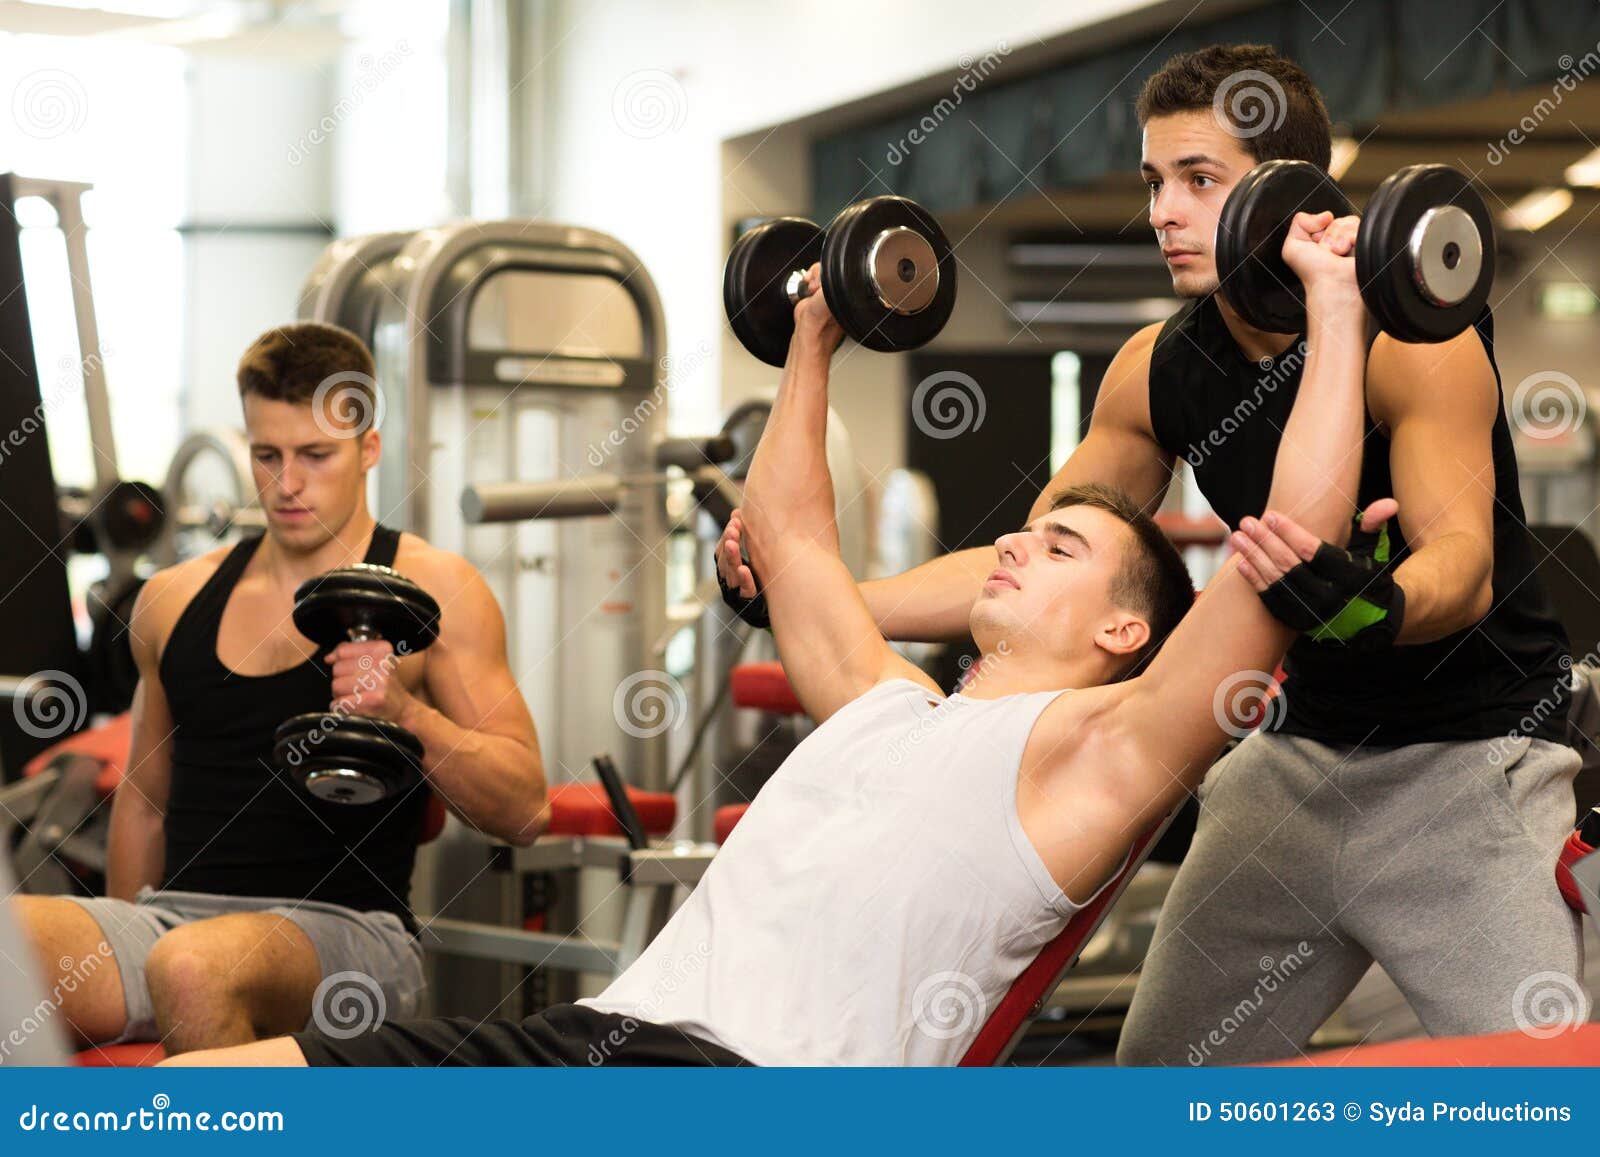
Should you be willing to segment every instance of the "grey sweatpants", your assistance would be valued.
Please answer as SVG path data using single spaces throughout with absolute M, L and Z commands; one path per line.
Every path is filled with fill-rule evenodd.
M 1572 783 L 1581 759 L 1570 747 L 1524 737 L 1387 747 L 1334 747 L 1292 736 L 1256 733 L 1213 767 L 1200 789 L 1200 817 L 1193 843 L 1159 917 L 1118 1050 L 1121 1064 L 1238 1064 L 1297 1055 L 1375 960 L 1389 973 L 1432 1036 L 1515 1030 L 1548 1016 L 1550 999 L 1582 1001 L 1579 920 L 1560 897 L 1552 876 L 1558 853 L 1576 818 Z

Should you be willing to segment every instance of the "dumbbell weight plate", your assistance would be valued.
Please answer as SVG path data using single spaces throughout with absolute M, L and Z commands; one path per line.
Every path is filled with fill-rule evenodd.
M 886 352 L 919 348 L 939 334 L 952 313 L 956 296 L 956 263 L 948 238 L 930 214 L 915 202 L 896 196 L 878 196 L 849 206 L 829 225 L 822 248 L 822 285 L 830 310 L 848 335 L 866 348 Z
M 1349 216 L 1354 210 L 1341 189 L 1327 173 L 1304 161 L 1282 159 L 1263 162 L 1244 176 L 1231 192 L 1219 217 L 1215 246 L 1215 258 L 1221 292 L 1246 324 L 1270 333 L 1300 333 L 1306 328 L 1304 288 L 1281 254 L 1294 214 L 1331 211 L 1337 216 Z
M 1399 340 L 1416 343 L 1445 341 L 1472 325 L 1487 302 L 1494 275 L 1494 239 L 1492 218 L 1484 201 L 1465 176 L 1447 165 L 1409 165 L 1386 178 L 1372 194 L 1356 240 L 1357 275 L 1365 302 L 1383 330 Z
M 308 713 L 290 717 L 274 733 L 273 763 L 295 778 L 310 795 L 327 802 L 352 805 L 368 804 L 403 794 L 422 781 L 423 744 L 411 732 L 384 720 L 361 716 L 339 716 L 329 713 Z
M 415 653 L 432 644 L 437 639 L 440 610 L 436 601 L 414 582 L 388 567 L 362 563 L 311 578 L 296 590 L 293 618 L 298 631 L 328 650 L 349 639 L 352 629 L 368 628 L 392 645 L 396 652 Z
M 769 365 L 780 367 L 785 363 L 794 327 L 794 305 L 787 293 L 791 273 L 806 270 L 821 259 L 823 244 L 822 231 L 814 222 L 798 217 L 779 217 L 763 222 L 743 234 L 734 244 L 725 269 L 723 292 L 725 311 L 735 335 L 750 353 Z

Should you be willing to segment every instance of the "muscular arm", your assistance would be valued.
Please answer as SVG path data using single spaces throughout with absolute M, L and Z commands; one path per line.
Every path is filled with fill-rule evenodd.
M 1468 627 L 1487 614 L 1492 598 L 1494 471 L 1491 436 L 1499 410 L 1498 384 L 1479 337 L 1471 329 L 1441 345 L 1406 345 L 1384 335 L 1373 346 L 1368 369 L 1368 399 L 1374 417 L 1389 429 L 1391 472 L 1400 523 L 1411 552 L 1393 573 L 1405 596 L 1405 612 L 1397 645 L 1426 643 Z
M 1074 878 L 1102 880 L 1114 869 L 1129 836 L 1164 814 L 1200 780 L 1231 728 L 1238 725 L 1237 701 L 1259 696 L 1293 634 L 1271 617 L 1233 559 L 1216 576 L 1143 675 L 1124 684 L 1061 697 L 1042 716 L 1045 741 L 1057 747 L 1051 764 L 1061 783 L 1084 795 L 1084 817 L 1100 816 L 1102 839 L 1082 841 L 1084 862 L 1068 866 Z M 1351 280 L 1350 298 L 1325 303 L 1311 290 L 1308 354 L 1302 383 L 1278 450 L 1267 507 L 1293 517 L 1318 536 L 1337 543 L 1347 538 L 1359 481 L 1364 420 L 1362 314 Z
M 1047 512 L 1052 496 L 1068 486 L 1097 482 L 1120 487 L 1151 513 L 1160 504 L 1171 476 L 1172 459 L 1154 439 L 1149 415 L 1148 376 L 1151 348 L 1162 327 L 1157 323 L 1138 332 L 1122 347 L 1108 368 L 1097 398 L 1088 433 L 1034 503 L 1029 520 Z M 887 638 L 908 641 L 937 641 L 966 638 L 968 631 L 968 613 L 994 563 L 994 552 L 988 545 L 944 555 L 900 575 L 861 584 L 860 592 L 881 633 Z
M 155 574 L 141 589 L 130 621 L 129 640 L 140 678 L 132 702 L 130 751 L 124 777 L 113 797 L 108 840 L 107 895 L 132 901 L 142 886 L 159 887 L 164 871 L 164 817 L 171 777 L 171 737 L 175 729 L 158 672 L 158 638 L 163 638 L 173 616 L 171 607 L 164 604 L 170 596 L 171 571 Z
M 773 406 L 746 479 L 743 512 L 752 564 L 763 577 L 774 635 L 787 677 L 808 714 L 819 723 L 878 682 L 894 677 L 908 677 L 936 691 L 931 680 L 888 648 L 839 553 L 834 494 L 825 454 L 828 369 L 838 336 L 819 293 L 797 307 L 797 327 Z
M 439 640 L 426 652 L 425 685 L 432 706 L 413 696 L 397 722 L 415 733 L 424 745 L 424 770 L 437 794 L 462 821 L 487 834 L 519 846 L 533 842 L 548 823 L 547 785 L 534 723 L 508 664 L 505 625 L 497 600 L 480 574 L 464 560 L 445 555 L 445 578 L 438 596 L 445 610 Z

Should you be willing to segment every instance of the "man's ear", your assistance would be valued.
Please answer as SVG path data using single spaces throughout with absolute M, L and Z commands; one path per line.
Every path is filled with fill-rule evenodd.
M 370 470 L 376 465 L 379 459 L 381 450 L 381 435 L 375 427 L 370 427 L 361 435 L 361 457 L 363 470 Z
M 1135 654 L 1147 645 L 1151 637 L 1150 625 L 1140 616 L 1131 612 L 1118 609 L 1101 623 L 1094 636 L 1095 644 L 1115 656 L 1126 656 Z

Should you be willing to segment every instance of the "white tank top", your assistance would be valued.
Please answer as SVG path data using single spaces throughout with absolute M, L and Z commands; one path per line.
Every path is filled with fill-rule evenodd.
M 839 711 L 804 739 L 763 788 L 694 891 L 640 958 L 597 997 L 579 1001 L 599 1010 L 675 1027 L 721 1045 L 758 1065 L 952 1065 L 959 1060 L 1014 979 L 1080 907 L 1059 889 L 1023 830 L 1017 812 L 1017 782 L 1024 746 L 1039 715 L 1060 692 L 1048 691 L 980 701 L 956 694 L 945 701 L 908 679 L 880 683 Z

